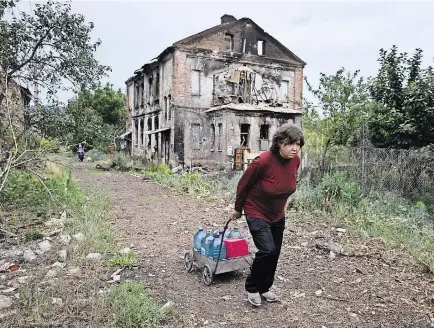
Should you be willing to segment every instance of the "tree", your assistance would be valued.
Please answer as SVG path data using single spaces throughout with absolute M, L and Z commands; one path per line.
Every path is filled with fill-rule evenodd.
M 70 2 L 55 2 L 50 0 L 45 3 L 35 5 L 36 8 L 32 14 L 27 14 L 23 12 L 18 16 L 13 14 L 11 19 L 7 21 L 2 19 L 0 34 L 0 40 L 7 40 L 0 43 L 0 65 L 8 79 L 15 79 L 27 84 L 41 87 L 46 90 L 49 96 L 55 95 L 58 90 L 64 90 L 73 89 L 78 90 L 96 87 L 103 76 L 111 69 L 107 66 L 100 65 L 94 56 L 97 49 L 101 44 L 100 39 L 95 42 L 91 42 L 91 33 L 94 27 L 93 23 L 86 23 L 83 15 L 72 13 Z
M 330 75 L 320 74 L 319 86 L 315 89 L 306 79 L 308 90 L 313 93 L 319 106 L 313 107 L 310 103 L 310 110 L 318 113 L 316 122 L 314 119 L 316 127 L 320 132 L 324 141 L 324 146 L 322 156 L 322 168 L 324 171 L 326 164 L 326 155 L 328 150 L 332 147 L 338 145 L 346 145 L 354 139 L 356 133 L 360 128 L 362 123 L 364 112 L 369 101 L 367 90 L 367 86 L 362 77 L 359 77 L 359 70 L 353 73 L 345 71 L 342 67 L 336 74 Z M 322 113 L 316 109 L 320 108 Z M 311 115 L 311 119 L 316 117 Z
M 104 87 L 96 89 L 95 91 L 89 91 L 87 90 L 79 93 L 77 100 L 81 107 L 88 107 L 94 109 L 102 118 L 103 122 L 110 125 L 119 126 L 119 125 L 124 126 L 126 118 L 125 103 L 125 97 L 123 93 L 120 89 L 116 90 L 113 89 L 113 85 L 107 83 Z
M 398 48 L 394 45 L 389 52 L 381 48 L 379 60 L 380 68 L 376 77 L 372 82 L 370 89 L 371 97 L 381 105 L 376 107 L 371 116 L 369 123 L 369 130 L 372 143 L 378 147 L 386 147 L 410 149 L 423 147 L 434 143 L 434 127 L 431 123 L 434 118 L 434 78 L 432 68 L 421 68 L 423 53 L 421 49 L 417 49 L 410 59 L 407 53 L 398 53 Z

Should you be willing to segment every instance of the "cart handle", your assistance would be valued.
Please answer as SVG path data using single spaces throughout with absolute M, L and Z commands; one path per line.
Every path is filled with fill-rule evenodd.
M 218 266 L 220 260 L 221 250 L 223 245 L 223 241 L 224 239 L 225 233 L 229 225 L 229 224 L 233 219 L 234 218 L 230 218 L 226 223 L 224 227 L 223 234 L 222 232 L 221 242 L 219 250 L 218 257 L 216 261 L 216 265 L 213 274 L 214 275 L 216 274 Z M 240 215 L 243 216 L 245 216 L 245 214 Z

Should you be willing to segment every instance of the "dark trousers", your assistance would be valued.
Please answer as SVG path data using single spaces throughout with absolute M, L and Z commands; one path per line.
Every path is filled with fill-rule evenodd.
M 247 292 L 254 293 L 258 292 L 262 294 L 263 293 L 268 292 L 269 288 L 273 285 L 275 272 L 276 270 L 281 248 L 285 226 L 285 218 L 273 223 L 262 219 L 247 217 L 247 222 L 255 245 L 258 250 L 253 262 L 250 275 L 246 278 L 245 288 Z

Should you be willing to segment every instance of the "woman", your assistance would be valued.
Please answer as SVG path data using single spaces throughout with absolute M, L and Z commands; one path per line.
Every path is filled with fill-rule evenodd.
M 274 281 L 274 277 L 280 253 L 285 225 L 285 206 L 289 196 L 296 191 L 296 175 L 300 162 L 299 152 L 304 143 L 304 138 L 302 132 L 298 126 L 291 124 L 286 124 L 278 128 L 272 139 L 272 144 L 269 151 L 264 152 L 249 165 L 238 183 L 235 208 L 232 214 L 232 219 L 240 218 L 243 208 L 247 219 L 248 226 L 254 242 L 258 250 L 252 265 L 251 274 L 247 277 L 245 285 L 249 302 L 255 306 L 261 306 L 261 297 L 270 302 L 274 302 L 278 300 L 277 296 L 269 290 Z

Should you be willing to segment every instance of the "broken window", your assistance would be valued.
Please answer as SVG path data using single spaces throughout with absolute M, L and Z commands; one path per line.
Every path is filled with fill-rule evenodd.
M 168 98 L 168 118 L 170 121 L 173 115 L 172 112 L 171 99 L 171 95 L 169 95 Z
M 284 102 L 288 102 L 289 85 L 289 81 L 285 80 L 282 80 L 281 83 L 280 89 L 282 101 Z
M 153 119 L 149 118 L 148 117 L 147 124 L 148 131 L 152 131 L 152 120 Z
M 168 110 L 167 97 L 164 97 L 163 106 L 163 114 L 166 122 L 168 119 L 168 112 L 167 112 Z
M 211 124 L 211 146 L 210 144 L 211 148 L 211 151 L 214 151 L 215 145 L 215 135 L 216 133 L 215 124 Z
M 159 97 L 160 81 L 160 75 L 158 72 L 156 75 L 155 91 L 156 90 L 155 95 L 156 101 Z
M 265 53 L 264 45 L 264 41 L 262 40 L 258 40 L 257 45 L 258 54 L 259 56 L 263 56 Z
M 241 124 L 240 142 L 240 146 L 243 147 L 247 147 L 249 143 L 249 138 L 250 124 Z
M 225 33 L 225 39 L 227 46 L 227 50 L 233 51 L 234 45 L 234 37 L 233 35 L 229 33 Z
M 200 95 L 200 73 L 202 73 L 198 70 L 192 70 L 191 75 L 191 81 L 192 95 Z
M 243 41 L 242 48 L 243 46 L 242 52 L 245 53 L 246 53 L 246 38 L 243 38 L 242 41 Z
M 159 121 L 158 116 L 155 116 L 154 119 L 155 130 L 159 129 Z
M 218 126 L 218 149 L 219 151 L 223 150 L 221 148 L 221 144 L 222 128 L 222 123 L 219 123 Z
M 148 80 L 148 88 L 149 86 L 148 95 L 148 103 L 150 100 L 151 95 L 152 97 L 152 89 L 153 83 L 153 79 L 151 76 Z
M 200 149 L 200 124 L 193 124 L 195 123 L 191 124 L 191 148 L 195 150 Z
M 268 149 L 269 147 L 269 134 L 270 126 L 266 124 L 260 126 L 260 141 L 259 139 L 260 145 L 260 151 L 264 151 Z

